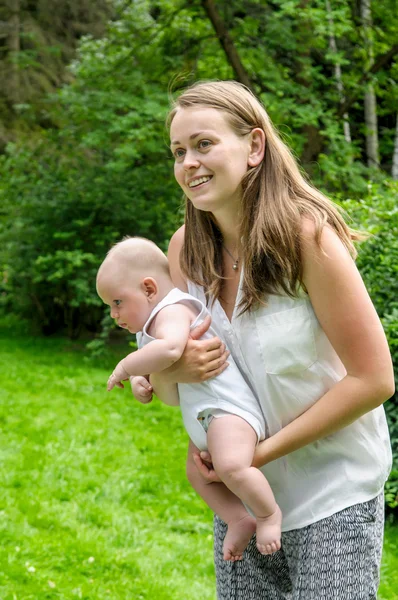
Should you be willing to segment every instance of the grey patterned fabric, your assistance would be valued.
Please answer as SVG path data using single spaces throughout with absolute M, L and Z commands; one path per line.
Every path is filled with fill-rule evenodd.
M 382 494 L 370 501 L 352 506 L 327 518 L 303 528 L 282 533 L 282 549 L 271 556 L 263 556 L 257 551 L 254 537 L 245 552 L 243 561 L 233 563 L 222 560 L 222 546 L 227 526 L 215 516 L 215 561 L 217 581 L 217 600 L 376 600 L 383 539 L 384 521 L 384 498 Z

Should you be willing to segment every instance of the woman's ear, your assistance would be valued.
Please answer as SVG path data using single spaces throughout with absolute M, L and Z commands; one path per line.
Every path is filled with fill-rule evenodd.
M 153 299 L 153 297 L 157 294 L 158 290 L 158 286 L 156 280 L 151 277 L 146 277 L 142 280 L 141 285 L 143 290 L 149 301 Z
M 248 167 L 255 167 L 260 164 L 264 157 L 266 140 L 264 131 L 260 128 L 256 128 L 251 131 L 250 136 L 250 149 L 248 159 Z

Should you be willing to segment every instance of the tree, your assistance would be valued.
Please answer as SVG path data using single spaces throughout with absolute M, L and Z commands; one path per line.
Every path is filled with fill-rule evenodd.
M 95 271 L 109 246 L 127 233 L 148 236 L 165 248 L 169 236 L 181 220 L 180 193 L 172 177 L 164 120 L 168 104 L 168 89 L 177 89 L 199 79 L 228 79 L 237 77 L 230 51 L 232 47 L 252 86 L 261 97 L 271 117 L 311 175 L 326 191 L 357 196 L 366 189 L 368 172 L 363 162 L 363 102 L 365 84 L 371 76 L 379 99 L 382 166 L 390 170 L 393 151 L 396 113 L 396 88 L 391 82 L 395 68 L 394 24 L 387 20 L 387 9 L 374 6 L 374 63 L 364 70 L 360 33 L 349 3 L 299 0 L 263 4 L 262 0 L 219 0 L 205 4 L 217 10 L 218 30 L 200 0 L 135 0 L 115 1 L 117 12 L 101 38 L 81 37 L 76 56 L 63 77 L 68 80 L 57 93 L 36 101 L 47 117 L 33 136 L 19 134 L 20 142 L 9 147 L 0 165 L 0 267 L 4 275 L 0 300 L 22 315 L 38 315 L 41 327 L 48 332 L 66 326 L 72 336 L 82 327 L 97 328 L 102 311 L 95 293 Z M 340 119 L 349 107 L 352 143 L 347 145 Z M 336 64 L 342 65 L 339 77 L 344 88 L 345 101 L 336 82 Z M 227 32 L 230 43 L 228 51 L 221 43 Z M 331 45 L 331 22 L 335 46 Z M 389 125 L 394 117 L 394 132 Z
M 366 85 L 364 101 L 366 136 L 366 141 L 367 161 L 369 167 L 378 168 L 379 164 L 378 130 L 377 121 L 377 108 L 376 97 L 372 81 L 370 80 Z M 362 32 L 366 54 L 366 59 L 365 64 L 368 71 L 374 65 L 374 58 L 372 34 L 371 0 L 361 0 L 360 8 L 361 12 Z
M 334 22 L 330 0 L 326 0 L 326 6 L 328 21 L 330 29 L 329 36 L 329 49 L 335 59 L 334 69 L 336 82 L 336 86 L 339 94 L 340 105 L 344 102 L 344 84 L 343 86 L 341 67 L 338 58 L 338 53 L 336 41 L 334 33 Z M 351 135 L 349 121 L 348 112 L 344 112 L 343 117 L 343 127 L 345 140 L 349 143 L 351 143 Z
M 252 83 L 246 70 L 241 61 L 232 39 L 219 13 L 213 0 L 202 0 L 202 5 L 215 30 L 216 34 L 225 53 L 228 61 L 234 70 L 236 80 L 240 82 L 250 89 L 253 89 Z
M 0 11 L 0 19 L 2 26 L 0 30 L 0 78 L 6 83 L 0 91 L 0 118 L 5 124 L 0 141 L 0 153 L 8 141 L 16 138 L 18 132 L 22 129 L 48 125 L 45 96 L 67 81 L 68 77 L 65 67 L 73 58 L 79 39 L 88 34 L 98 36 L 104 33 L 106 21 L 114 14 L 114 9 L 108 0 L 38 0 L 6 0 Z
M 9 97 L 15 104 L 20 100 L 20 81 L 18 63 L 17 63 L 20 50 L 20 0 L 8 0 L 7 5 L 9 10 L 8 33 L 7 39 L 9 52 L 10 73 L 9 80 Z
M 394 149 L 392 165 L 392 176 L 394 179 L 398 179 L 398 114 L 397 112 L 396 125 L 396 131 L 394 143 Z

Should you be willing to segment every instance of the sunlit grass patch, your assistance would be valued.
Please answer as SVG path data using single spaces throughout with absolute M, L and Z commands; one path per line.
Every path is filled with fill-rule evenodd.
M 108 366 L 85 362 L 84 346 L 71 344 L 63 339 L 0 338 L 0 362 L 2 369 L 0 416 L 0 600 L 84 599 L 89 600 L 216 600 L 212 550 L 212 515 L 186 482 L 185 471 L 187 437 L 182 426 L 179 410 L 166 407 L 156 400 L 148 406 L 139 405 L 132 397 L 129 390 L 106 392 L 105 383 L 116 358 L 111 358 Z M 398 528 L 387 526 L 380 600 L 398 600 Z
M 105 386 L 109 369 L 96 367 L 83 361 L 84 353 L 66 351 L 68 343 L 62 340 L 1 339 L 0 362 L 7 365 L 2 383 L 2 400 L 0 410 L 0 471 L 2 482 L 0 493 L 0 599 L 83 598 L 184 600 L 188 597 L 215 600 L 214 577 L 212 562 L 211 515 L 188 485 L 185 476 L 185 460 L 187 441 L 178 410 L 165 407 L 157 401 L 146 407 L 136 403 L 128 390 L 106 393 Z

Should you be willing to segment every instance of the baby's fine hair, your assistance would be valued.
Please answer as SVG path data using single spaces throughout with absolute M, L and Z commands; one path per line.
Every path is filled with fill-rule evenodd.
M 127 267 L 139 270 L 145 272 L 149 275 L 154 274 L 161 274 L 170 277 L 169 267 L 167 258 L 160 248 L 153 242 L 145 238 L 136 236 L 132 237 L 127 236 L 115 244 L 108 252 L 103 264 L 109 261 L 114 261 Z

